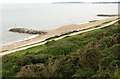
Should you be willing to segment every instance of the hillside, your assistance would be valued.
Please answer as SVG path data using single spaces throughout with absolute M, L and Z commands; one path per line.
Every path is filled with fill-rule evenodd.
M 111 78 L 115 77 L 119 79 L 120 77 L 120 31 L 120 24 L 118 22 L 108 27 L 106 27 L 101 29 L 88 32 L 73 36 L 70 36 L 57 41 L 50 41 L 48 42 L 44 45 L 34 47 L 29 49 L 14 53 L 6 55 L 2 57 L 2 69 L 3 69 L 2 73 L 3 77 L 7 76 L 26 77 L 86 77 L 90 78 L 97 77 L 111 77 Z

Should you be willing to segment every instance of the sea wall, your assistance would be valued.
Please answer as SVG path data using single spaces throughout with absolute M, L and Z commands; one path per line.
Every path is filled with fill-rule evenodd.
M 22 33 L 35 34 L 46 34 L 48 33 L 43 31 L 31 29 L 23 28 L 12 28 L 8 31 L 15 32 Z

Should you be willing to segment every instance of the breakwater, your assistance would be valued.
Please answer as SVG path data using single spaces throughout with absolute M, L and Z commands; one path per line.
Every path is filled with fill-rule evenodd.
M 23 28 L 12 28 L 8 31 L 21 33 L 32 34 L 46 34 L 48 33 L 43 31 L 31 29 Z

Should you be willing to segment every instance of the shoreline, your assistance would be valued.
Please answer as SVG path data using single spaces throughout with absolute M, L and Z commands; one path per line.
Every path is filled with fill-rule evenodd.
M 0 47 L 4 46 L 18 42 L 24 41 L 27 40 L 32 39 L 39 36 L 40 35 L 35 34 L 37 35 L 32 35 L 23 39 L 17 40 L 12 42 L 4 43 L 6 44 L 1 44 Z
M 36 38 L 37 37 L 41 35 L 33 34 L 35 35 L 31 35 L 28 37 L 26 37 L 22 39 L 13 41 L 12 42 L 8 42 L 3 44 L 1 42 L 0 47 L 4 46 L 18 42 L 25 41 L 26 40 L 33 39 L 30 37 Z M 108 17 L 100 17 L 96 18 L 91 19 L 93 20 L 100 20 L 110 18 Z M 43 30 L 48 32 L 55 29 L 60 28 L 58 27 L 54 27 L 49 29 L 45 29 Z M 88 21 L 81 23 L 76 23 L 80 25 L 83 24 L 89 23 L 89 21 Z M 65 26 L 69 25 L 71 24 L 67 24 Z M 90 19 L 90 21 L 91 21 L 91 20 Z M 62 25 L 61 24 L 61 26 L 62 26 Z M 36 37 L 34 37 L 34 36 L 35 36 Z
M 37 37 L 41 35 L 33 34 L 35 35 L 31 35 L 28 37 L 22 38 L 24 39 L 17 40 L 10 42 L 9 42 L 2 44 L 2 43 L 1 41 L 0 48 L 3 46 L 4 46 L 18 42 L 25 41 L 26 40 L 33 39 L 30 37 L 36 38 Z M 96 18 L 91 19 L 93 20 L 100 20 L 110 18 L 108 17 L 100 17 Z M 58 28 L 60 27 L 55 27 L 57 28 L 45 29 L 42 31 L 47 31 L 48 32 Z M 88 21 L 81 23 L 76 23 L 79 25 L 89 23 L 89 21 Z M 65 25 L 64 26 L 70 25 L 71 24 L 67 24 Z M 90 21 L 91 21 L 91 20 L 90 19 Z M 34 36 L 35 36 L 36 37 L 34 37 Z M 1 51 L 0 50 L 0 52 L 1 52 Z M 62 26 L 63 26 L 63 25 L 62 25 Z
M 14 43 L 23 41 L 35 38 L 40 36 L 42 35 L 33 34 L 35 35 L 32 35 L 28 37 L 26 37 L 22 39 L 10 42 L 9 42 L 2 44 L 1 42 L 0 47 L 1 48 L 3 46 L 9 45 Z M 100 20 L 110 18 L 108 17 L 100 17 L 96 18 L 91 19 L 93 20 Z M 56 27 L 56 28 L 45 29 L 47 30 L 43 29 L 49 33 L 49 31 L 59 28 L 60 27 Z M 79 25 L 89 23 L 89 21 L 88 21 L 81 23 L 77 23 L 77 25 Z M 70 25 L 72 24 L 67 24 L 64 26 Z M 91 21 L 91 20 L 90 19 L 90 21 Z
M 113 20 L 119 18 L 117 17 L 109 17 L 111 18 L 98 19 L 98 21 L 94 22 L 87 22 L 79 24 L 75 24 L 67 25 L 60 27 L 56 29 L 50 30 L 48 32 L 49 34 L 44 35 L 40 36 L 42 35 L 38 36 L 40 35 L 36 36 L 38 35 L 33 35 L 29 37 L 25 38 L 24 39 L 13 43 L 7 44 L 0 46 L 0 52 L 11 50 L 18 48 L 23 46 L 28 45 L 39 42 L 51 37 L 65 33 L 76 30 L 86 29 L 87 28 L 101 24 L 105 22 Z M 34 36 L 36 37 L 31 37 Z

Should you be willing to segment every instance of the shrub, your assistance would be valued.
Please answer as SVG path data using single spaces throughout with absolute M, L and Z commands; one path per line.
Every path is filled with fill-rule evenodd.
M 94 69 L 90 68 L 84 68 L 77 70 L 73 76 L 74 77 L 86 78 L 90 78 L 91 77 L 96 73 Z

